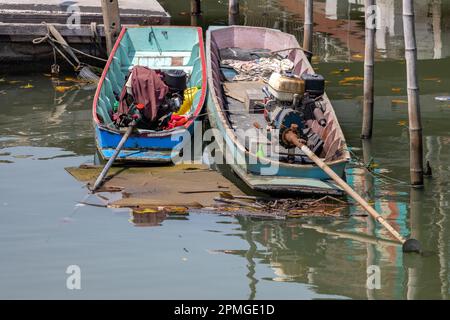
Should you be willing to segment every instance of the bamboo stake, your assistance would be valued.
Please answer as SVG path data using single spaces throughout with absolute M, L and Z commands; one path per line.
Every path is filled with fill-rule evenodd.
M 101 0 L 102 11 L 103 15 L 104 26 L 106 41 L 107 52 L 109 55 L 119 34 L 121 29 L 120 14 L 118 0 Z
M 238 21 L 239 13 L 239 0 L 229 0 L 229 9 L 228 11 L 229 25 L 236 25 Z
M 229 13 L 234 15 L 239 14 L 239 0 L 229 0 Z
M 305 9 L 304 28 L 304 32 L 303 47 L 305 50 L 312 51 L 313 35 L 313 0 L 305 0 Z
M 191 15 L 200 15 L 202 13 L 201 8 L 201 1 L 199 0 L 191 0 Z
M 201 1 L 199 0 L 191 0 L 191 26 L 198 26 L 199 22 L 199 17 L 200 17 L 202 12 L 201 9 Z
M 376 19 L 379 17 L 373 16 L 376 12 L 374 10 L 375 0 L 366 0 L 365 3 L 365 48 L 364 71 L 364 91 L 363 114 L 363 118 L 361 138 L 364 139 L 370 139 L 372 136 L 374 104 L 374 62 Z
M 408 104 L 410 144 L 410 171 L 411 185 L 415 187 L 423 187 L 423 152 L 422 129 L 420 109 L 420 105 L 419 88 L 417 74 L 417 52 L 415 32 L 415 21 L 413 0 L 403 0 L 403 17 L 405 48 L 405 57 L 407 69 Z

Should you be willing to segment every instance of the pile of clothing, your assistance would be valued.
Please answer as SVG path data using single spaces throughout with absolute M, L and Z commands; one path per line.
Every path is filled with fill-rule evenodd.
M 186 92 L 193 92 L 192 88 L 186 88 L 187 76 L 185 72 L 181 70 L 168 70 L 164 72 L 152 69 L 142 66 L 134 66 L 130 73 L 120 95 L 116 95 L 116 103 L 113 111 L 112 118 L 117 127 L 127 127 L 131 121 L 138 119 L 138 128 L 153 130 L 169 130 L 184 125 L 188 120 L 188 115 L 184 115 L 191 107 L 193 99 L 186 99 Z

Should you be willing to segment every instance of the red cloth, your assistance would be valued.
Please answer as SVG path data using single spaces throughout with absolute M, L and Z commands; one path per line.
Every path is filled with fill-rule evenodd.
M 145 119 L 150 122 L 156 120 L 159 108 L 169 90 L 168 86 L 163 82 L 159 74 L 153 70 L 142 66 L 134 66 L 130 75 L 132 76 L 131 83 L 132 93 L 135 105 L 143 103 L 144 107 L 141 111 Z M 120 96 L 118 114 L 128 114 L 128 108 L 126 100 L 127 91 L 125 85 Z
M 185 116 L 172 114 L 167 126 L 163 129 L 167 130 L 172 129 L 176 127 L 183 126 L 186 122 L 187 124 L 188 118 Z

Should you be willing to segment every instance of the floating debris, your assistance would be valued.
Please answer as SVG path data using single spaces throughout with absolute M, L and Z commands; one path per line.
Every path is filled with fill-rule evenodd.
M 331 71 L 330 74 L 333 75 L 338 75 L 343 73 L 347 73 L 351 71 L 349 68 L 340 68 L 342 69 Z
M 450 96 L 439 96 L 435 97 L 435 100 L 440 101 L 450 101 Z
M 239 197 L 230 198 L 228 194 L 224 197 L 214 199 L 218 202 L 233 205 L 232 208 L 220 207 L 218 211 L 232 212 L 236 213 L 232 215 L 244 215 L 265 218 L 273 218 L 278 219 L 308 217 L 322 217 L 326 216 L 341 217 L 343 212 L 348 205 L 348 203 L 335 197 L 327 196 L 317 199 L 292 199 L 294 198 L 279 199 L 256 197 L 249 196 L 245 197 L 239 196 L 246 201 L 235 199 Z M 249 212 L 243 213 L 244 209 Z
M 339 85 L 346 86 L 360 86 L 362 81 L 364 80 L 364 78 L 359 76 L 354 76 L 352 77 L 347 77 L 340 81 L 339 80 Z
M 393 104 L 408 104 L 408 101 L 406 100 L 396 99 L 394 99 L 390 102 Z
M 400 126 L 404 127 L 408 127 L 407 122 L 408 121 L 402 120 L 401 120 L 397 122 L 397 125 Z
M 70 90 L 75 87 L 77 86 L 56 86 L 54 87 L 55 91 L 62 93 L 66 92 L 66 91 Z
M 24 159 L 32 157 L 34 155 L 15 155 L 12 157 L 19 159 Z

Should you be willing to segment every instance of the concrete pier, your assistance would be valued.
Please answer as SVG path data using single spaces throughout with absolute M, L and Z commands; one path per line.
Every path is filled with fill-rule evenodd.
M 69 1 L 59 0 L 0 0 L 0 61 L 29 61 L 53 59 L 53 54 L 50 46 L 46 44 L 33 45 L 31 41 L 35 38 L 43 36 L 47 33 L 47 28 L 42 22 L 54 24 L 70 45 L 87 53 L 97 55 L 102 54 L 96 43 L 101 38 L 101 46 L 105 46 L 101 0 L 73 0 Z M 120 16 L 122 25 L 149 25 L 170 24 L 170 16 L 156 0 L 120 0 Z

